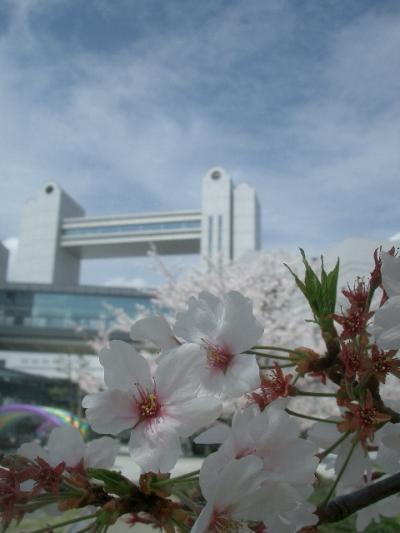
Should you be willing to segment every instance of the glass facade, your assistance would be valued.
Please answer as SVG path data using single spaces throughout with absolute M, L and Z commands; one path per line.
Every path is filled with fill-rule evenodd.
M 9 288 L 0 290 L 0 327 L 14 326 L 53 329 L 70 329 L 83 328 L 87 330 L 97 330 L 103 326 L 107 328 L 112 326 L 116 323 L 115 314 L 116 310 L 122 309 L 133 319 L 142 308 L 150 310 L 153 306 L 150 296 L 144 295 L 133 296 L 72 293 L 37 291 L 29 291 Z
M 71 236 L 79 236 L 95 234 L 109 234 L 122 233 L 141 232 L 168 231 L 201 229 L 201 220 L 194 220 L 192 221 L 183 221 L 167 222 L 135 224 L 128 224 L 101 226 L 95 226 L 76 228 L 66 228 L 62 230 L 62 236 L 68 237 Z

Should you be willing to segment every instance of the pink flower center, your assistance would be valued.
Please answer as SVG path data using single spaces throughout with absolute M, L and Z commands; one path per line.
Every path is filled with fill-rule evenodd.
M 152 391 L 148 391 L 138 384 L 136 386 L 138 393 L 138 397 L 135 397 L 136 402 L 139 415 L 141 421 L 146 420 L 151 420 L 156 418 L 160 415 L 161 411 L 161 404 L 157 395 L 155 384 Z
M 204 341 L 205 346 L 207 351 L 207 364 L 210 369 L 219 370 L 225 373 L 234 355 L 227 346 L 219 346 L 212 343 L 208 341 Z
M 212 531 L 214 533 L 235 533 L 239 531 L 240 523 L 236 521 L 231 518 L 228 512 L 224 511 L 220 512 L 214 510 L 209 526 L 209 531 Z
M 248 456 L 253 455 L 255 455 L 256 451 L 253 447 L 253 449 L 249 448 L 245 448 L 247 449 L 243 449 L 237 452 L 235 458 L 238 459 Z

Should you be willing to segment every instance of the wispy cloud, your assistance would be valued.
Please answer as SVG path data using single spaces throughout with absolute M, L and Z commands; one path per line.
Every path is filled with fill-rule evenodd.
M 292 0 L 176 2 L 87 1 L 83 4 L 57 0 L 8 0 L 0 6 L 0 138 L 0 164 L 2 209 L 0 215 L 0 239 L 17 235 L 21 207 L 46 179 L 55 179 L 92 214 L 200 207 L 201 177 L 212 164 L 223 164 L 237 181 L 245 180 L 257 187 L 262 205 L 264 246 L 290 248 L 302 245 L 316 252 L 351 234 L 383 238 L 398 231 L 400 108 L 398 97 L 400 86 L 399 44 L 400 5 L 396 2 L 296 2 Z M 122 261 L 113 276 L 106 265 L 103 278 L 89 266 L 84 267 L 85 281 L 93 274 L 100 281 L 118 277 L 142 277 L 137 272 L 127 274 L 127 265 Z

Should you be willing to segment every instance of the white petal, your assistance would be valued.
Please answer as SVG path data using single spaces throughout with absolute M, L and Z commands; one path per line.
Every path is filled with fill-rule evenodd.
M 371 506 L 368 507 L 363 509 L 357 512 L 356 528 L 358 532 L 361 532 L 365 530 L 370 523 L 374 519 L 375 513 Z
M 83 459 L 85 452 L 85 445 L 79 430 L 69 426 L 55 428 L 51 433 L 48 440 L 48 448 L 51 466 L 55 466 L 64 461 L 68 467 L 74 467 Z
M 207 503 L 205 507 L 204 507 L 192 528 L 190 533 L 208 533 L 210 524 L 214 509 L 212 504 Z
M 210 397 L 200 397 L 180 403 L 178 403 L 166 406 L 166 417 L 171 418 L 177 422 L 177 431 L 181 437 L 188 437 L 190 436 L 201 428 L 211 424 L 217 419 L 221 412 L 222 408 L 221 404 L 217 399 Z
M 400 295 L 400 258 L 391 256 L 391 255 L 385 252 L 381 253 L 382 262 L 382 266 L 381 270 L 382 274 L 382 283 L 384 288 L 386 292 L 389 297 Z
M 49 457 L 47 451 L 42 448 L 35 440 L 31 442 L 22 444 L 17 450 L 17 454 L 27 458 L 33 461 L 38 457 L 42 458 L 47 462 L 49 461 Z
M 317 422 L 308 430 L 308 439 L 318 445 L 320 448 L 325 449 L 329 448 L 335 441 L 339 439 L 342 434 L 338 431 L 337 426 L 329 423 Z M 332 417 L 329 417 L 328 420 L 336 420 Z M 331 453 L 337 453 L 336 450 Z
M 170 427 L 166 424 L 159 424 L 155 423 L 154 427 L 151 429 L 141 424 L 132 431 L 129 443 L 129 448 L 133 461 L 139 465 L 144 472 L 162 472 L 166 473 L 172 470 L 181 454 L 181 448 L 178 435 L 174 428 Z
M 260 489 L 261 475 L 263 464 L 261 460 L 254 456 L 248 456 L 237 460 L 232 460 L 222 471 L 216 486 L 214 497 L 214 501 L 217 506 L 226 507 L 232 505 L 236 507 L 236 512 L 248 506 L 248 498 L 254 497 L 254 492 Z M 247 519 L 257 519 L 249 515 Z
M 255 345 L 262 335 L 264 327 L 255 319 L 252 310 L 252 302 L 236 291 L 232 291 L 225 295 L 223 300 L 224 306 L 224 313 L 222 322 L 216 339 L 215 340 L 218 345 L 224 345 L 229 347 L 234 354 L 240 353 L 250 348 Z
M 112 468 L 119 450 L 119 444 L 117 440 L 109 437 L 103 437 L 98 439 L 93 440 L 87 444 L 85 453 L 84 462 L 86 468 Z
M 161 357 L 154 376 L 158 395 L 163 403 L 172 403 L 187 398 L 194 398 L 200 385 L 200 376 L 205 363 L 205 351 L 196 344 L 186 343 L 184 345 L 172 350 L 165 355 Z
M 136 322 L 131 329 L 130 335 L 133 340 L 151 341 L 154 344 L 161 350 L 169 350 L 178 346 L 179 344 L 175 337 L 171 327 L 163 316 L 153 316 L 151 317 L 144 318 Z
M 230 433 L 230 429 L 228 425 L 223 423 L 218 422 L 213 426 L 200 434 L 193 440 L 197 444 L 221 444 L 227 438 Z
M 273 514 L 283 514 L 296 507 L 297 501 L 297 493 L 294 487 L 293 487 L 287 483 L 267 481 L 263 483 L 260 493 L 258 496 L 260 503 L 259 509 L 253 511 L 258 512 L 257 519 L 264 521 L 268 524 L 268 518 Z
M 369 456 L 365 453 L 360 444 L 358 444 L 355 448 L 340 481 L 343 486 L 350 486 L 359 481 L 367 468 L 369 461 Z M 351 439 L 349 439 L 340 445 L 339 452 L 335 465 L 335 473 L 338 475 L 347 457 L 352 445 Z
M 201 466 L 199 482 L 203 496 L 208 501 L 212 499 L 215 492 L 216 486 L 219 481 L 221 473 L 226 466 L 232 461 L 236 459 L 232 444 L 232 440 L 228 439 L 217 451 L 208 455 Z
M 261 381 L 260 382 L 259 367 L 255 355 L 236 355 L 232 360 L 224 375 L 224 383 L 223 392 L 227 395 L 235 398 L 252 391 L 260 387 Z
M 377 310 L 374 316 L 374 323 L 371 329 L 377 344 L 382 350 L 400 349 L 400 296 L 394 296 L 387 301 L 382 307 Z
M 190 342 L 201 344 L 204 339 L 213 340 L 217 335 L 220 319 L 222 312 L 222 302 L 216 297 L 209 293 L 203 292 L 197 298 L 191 297 L 188 302 L 188 308 L 186 312 L 177 313 L 174 330 L 178 336 Z
M 116 435 L 125 429 L 133 428 L 139 420 L 136 402 L 130 394 L 117 390 L 105 391 L 85 396 L 82 402 L 82 406 L 86 408 L 86 416 L 89 423 L 93 430 L 99 433 Z
M 99 357 L 100 362 L 104 368 L 104 379 L 106 384 L 110 389 L 131 390 L 137 382 L 145 386 L 151 383 L 151 376 L 148 362 L 128 343 L 116 340 L 110 342 L 110 349 L 105 348 L 100 352 Z

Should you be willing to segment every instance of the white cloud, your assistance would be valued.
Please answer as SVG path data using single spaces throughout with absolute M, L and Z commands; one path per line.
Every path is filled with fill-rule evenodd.
M 130 278 L 126 278 L 121 276 L 117 277 L 107 280 L 105 283 L 106 286 L 117 287 L 130 287 L 134 288 L 143 289 L 148 287 L 148 281 L 145 279 L 140 277 Z
M 46 179 L 55 179 L 90 213 L 112 213 L 200 207 L 202 173 L 215 164 L 226 166 L 236 181 L 245 180 L 257 187 L 262 205 L 265 246 L 289 248 L 302 245 L 316 252 L 345 236 L 358 234 L 378 238 L 397 230 L 397 199 L 400 193 L 398 144 L 400 111 L 398 96 L 400 80 L 399 57 L 399 13 L 360 7 L 355 15 L 330 5 L 302 7 L 287 1 L 234 3 L 228 6 L 213 2 L 190 2 L 182 12 L 182 3 L 169 2 L 162 10 L 119 1 L 113 6 L 103 1 L 98 9 L 107 30 L 126 18 L 133 26 L 124 43 L 112 48 L 117 32 L 104 38 L 104 47 L 87 45 L 90 32 L 95 33 L 95 11 L 83 33 L 71 18 L 59 21 L 66 1 L 32 0 L 7 3 L 14 8 L 11 25 L 0 35 L 0 112 L 1 238 L 17 233 L 21 208 Z M 132 279 L 144 276 L 116 262 L 113 267 L 85 265 L 83 280 Z M 55 19 L 63 31 L 58 33 L 53 27 Z

